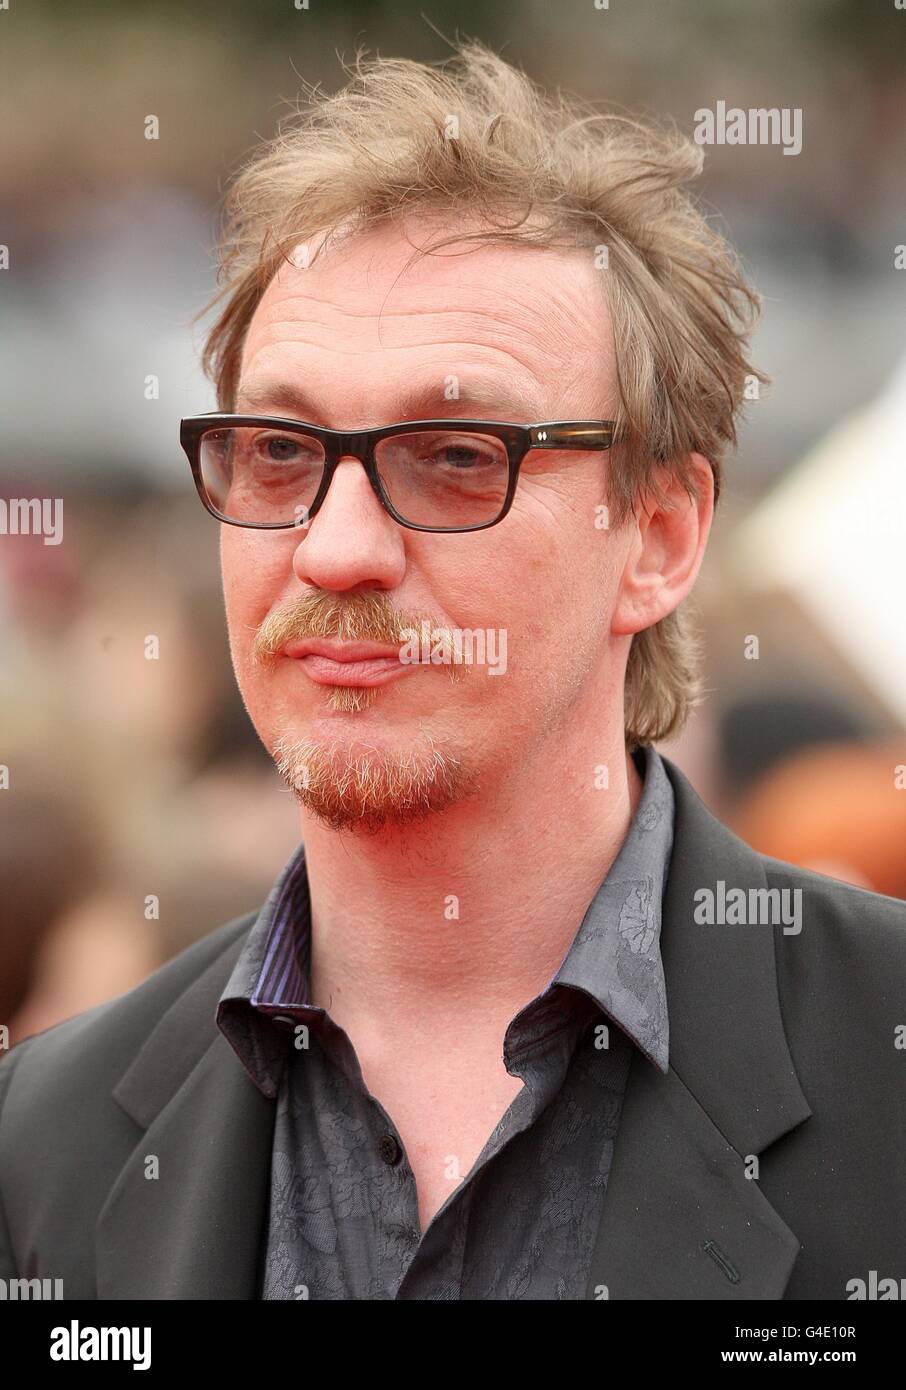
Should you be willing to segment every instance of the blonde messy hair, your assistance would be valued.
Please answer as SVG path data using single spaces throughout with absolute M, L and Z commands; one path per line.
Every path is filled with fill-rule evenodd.
M 476 213 L 484 231 L 451 234 L 414 254 L 468 239 L 607 250 L 607 273 L 601 276 L 612 324 L 618 401 L 609 413 L 617 421 L 621 442 L 610 451 L 609 502 L 612 524 L 624 523 L 641 492 L 664 501 L 655 470 L 663 467 L 694 495 L 688 455 L 695 450 L 710 460 L 718 493 L 722 456 L 736 441 L 735 424 L 747 378 L 768 381 L 747 363 L 748 339 L 761 307 L 725 241 L 710 228 L 684 186 L 701 171 L 702 150 L 680 134 L 622 115 L 601 113 L 559 93 L 550 96 L 478 41 L 468 39 L 442 66 L 356 54 L 345 88 L 328 98 L 307 85 L 308 105 L 283 120 L 275 137 L 241 169 L 227 194 L 220 251 L 220 289 L 200 314 L 227 300 L 207 337 L 202 360 L 223 411 L 234 411 L 243 342 L 250 320 L 271 278 L 299 243 L 350 224 L 362 231 L 413 212 L 447 211 L 461 227 L 465 210 Z M 632 639 L 625 681 L 625 732 L 630 749 L 676 734 L 700 695 L 698 640 L 679 608 Z

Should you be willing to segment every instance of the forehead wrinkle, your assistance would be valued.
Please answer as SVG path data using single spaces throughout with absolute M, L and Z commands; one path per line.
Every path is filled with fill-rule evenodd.
M 268 325 L 244 356 L 241 378 L 246 379 L 252 363 L 263 360 L 268 365 L 259 368 L 262 375 L 279 374 L 281 365 L 278 355 L 282 349 L 314 347 L 319 352 L 356 360 L 372 357 L 376 354 L 401 354 L 420 349 L 438 354 L 437 369 L 448 373 L 452 364 L 460 363 L 460 374 L 487 370 L 508 373 L 517 365 L 530 377 L 533 384 L 541 389 L 550 384 L 537 371 L 535 366 L 519 354 L 524 341 L 520 334 L 515 338 L 514 349 L 501 347 L 499 334 L 496 342 L 477 342 L 473 340 L 439 340 L 435 338 L 421 339 L 396 344 L 374 343 L 365 346 L 338 342 L 334 334 L 322 344 L 303 332 L 291 336 L 286 333 L 271 332 Z M 312 325 L 293 321 L 290 327 L 302 330 Z
M 280 342 L 309 343 L 315 346 L 361 356 L 372 350 L 394 351 L 432 347 L 453 351 L 465 344 L 473 348 L 502 348 L 538 381 L 537 370 L 519 353 L 529 342 L 544 349 L 550 370 L 558 370 L 565 364 L 575 364 L 577 354 L 595 351 L 587 333 L 564 315 L 540 316 L 530 310 L 521 323 L 499 319 L 492 309 L 477 306 L 447 308 L 442 310 L 396 311 L 393 315 L 348 311 L 332 305 L 333 311 L 360 322 L 363 330 L 352 343 L 341 345 L 336 342 L 336 325 L 325 319 L 308 315 L 303 318 L 275 318 L 257 325 L 250 336 L 254 350 Z M 381 334 L 381 326 L 388 317 L 396 319 L 403 331 L 390 335 Z M 457 336 L 448 338 L 429 336 L 442 323 Z M 376 334 L 369 333 L 368 324 L 375 324 Z M 600 347 L 607 352 L 606 341 Z
M 352 305 L 345 305 L 327 296 L 305 295 L 280 296 L 280 318 L 271 318 L 270 305 L 266 305 L 262 316 L 275 323 L 288 324 L 313 321 L 312 309 L 326 308 L 332 316 L 369 321 L 379 321 L 383 319 L 408 319 L 417 320 L 441 318 L 451 315 L 459 315 L 464 318 L 489 319 L 495 325 L 500 323 L 500 309 L 493 304 L 495 297 L 490 290 L 481 290 L 481 302 L 451 304 L 448 292 L 437 296 L 444 302 L 438 307 L 427 306 L 423 301 L 407 307 L 389 308 L 383 305 L 375 309 L 360 309 Z M 535 304 L 529 297 L 523 303 L 514 290 L 495 296 L 508 310 L 518 308 L 526 321 L 544 321 Z M 564 318 L 573 313 L 573 305 L 555 300 L 549 287 L 545 292 L 547 307 L 553 306 Z M 298 302 L 306 307 L 305 315 L 286 317 L 286 309 Z M 583 310 L 587 308 L 587 300 L 583 298 L 577 302 Z
M 470 381 L 474 379 L 477 389 L 482 390 L 482 374 L 488 372 L 492 378 L 490 391 L 500 382 L 510 382 L 513 369 L 517 366 L 529 379 L 528 389 L 542 393 L 550 388 L 550 382 L 538 374 L 534 366 L 515 352 L 505 351 L 496 344 L 484 344 L 429 341 L 425 343 L 401 344 L 394 346 L 383 346 L 378 350 L 387 354 L 407 353 L 421 347 L 444 354 L 437 363 L 426 360 L 419 367 L 419 375 L 427 380 L 433 368 L 441 374 L 449 373 L 452 364 L 458 368 L 456 374 Z M 248 362 L 244 363 L 240 380 L 244 387 L 251 375 L 276 380 L 304 365 L 290 357 L 289 363 L 283 363 L 278 351 L 287 345 L 285 339 L 258 345 Z M 370 357 L 377 349 L 370 350 L 339 345 L 331 341 L 324 350 L 339 357 L 359 360 Z M 407 366 L 405 380 L 409 380 L 414 369 Z M 250 371 L 251 362 L 258 362 L 255 374 Z M 301 345 L 297 339 L 291 346 Z
M 368 323 L 398 322 L 408 320 L 434 321 L 458 314 L 467 332 L 472 322 L 482 326 L 490 319 L 495 336 L 506 330 L 514 338 L 522 333 L 557 343 L 556 356 L 572 361 L 579 336 L 587 341 L 590 333 L 598 337 L 603 348 L 609 346 L 609 321 L 605 295 L 590 260 L 578 261 L 593 277 L 599 292 L 595 300 L 600 314 L 594 315 L 582 274 L 575 274 L 575 253 L 569 253 L 574 263 L 571 267 L 561 255 L 554 256 L 552 270 L 563 267 L 573 272 L 566 276 L 553 273 L 547 276 L 540 292 L 537 284 L 527 283 L 514 264 L 512 278 L 498 289 L 492 280 L 501 273 L 497 265 L 487 270 L 488 283 L 464 285 L 460 277 L 452 284 L 441 279 L 408 281 L 403 277 L 393 282 L 389 291 L 377 289 L 378 303 L 369 309 L 331 297 L 333 277 L 326 266 L 320 290 L 317 281 L 277 288 L 274 294 L 288 305 L 298 302 L 310 318 L 315 306 L 325 305 L 330 316 Z M 450 303 L 451 295 L 464 290 L 480 297 L 480 302 Z M 398 307 L 399 295 L 412 294 L 414 303 Z M 342 290 L 349 294 L 351 281 L 347 274 L 342 281 Z M 295 272 L 300 276 L 314 276 L 318 265 L 309 270 Z M 431 307 L 431 299 L 441 299 L 440 307 Z M 398 305 L 390 307 L 391 296 L 396 296 Z M 287 323 L 284 309 L 279 321 Z

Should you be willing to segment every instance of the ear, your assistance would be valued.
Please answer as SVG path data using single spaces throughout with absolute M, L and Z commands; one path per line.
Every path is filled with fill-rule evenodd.
M 714 482 L 711 464 L 701 454 L 690 454 L 689 460 L 697 497 L 691 498 L 673 474 L 661 471 L 656 479 L 669 505 L 660 504 L 649 493 L 637 499 L 634 518 L 629 523 L 631 539 L 612 618 L 611 631 L 614 635 L 634 634 L 655 624 L 675 609 L 691 590 L 699 572 L 712 522 L 714 506 Z

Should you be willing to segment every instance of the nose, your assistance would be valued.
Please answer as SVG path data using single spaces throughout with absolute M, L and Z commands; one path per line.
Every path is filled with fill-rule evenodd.
M 294 553 L 293 565 L 296 576 L 304 585 L 327 590 L 342 591 L 360 587 L 392 589 L 401 583 L 405 570 L 405 532 L 386 511 L 373 489 L 362 463 L 352 455 L 344 455 L 339 462 L 322 505 L 307 527 L 301 529 L 301 538 Z

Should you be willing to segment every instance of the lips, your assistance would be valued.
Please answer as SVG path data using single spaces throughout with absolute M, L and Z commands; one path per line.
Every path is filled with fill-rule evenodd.
M 283 649 L 283 654 L 290 659 L 298 661 L 310 678 L 320 685 L 376 686 L 407 674 L 413 669 L 412 665 L 400 661 L 400 649 L 373 643 L 331 641 L 326 639 L 313 639 L 288 642 Z

